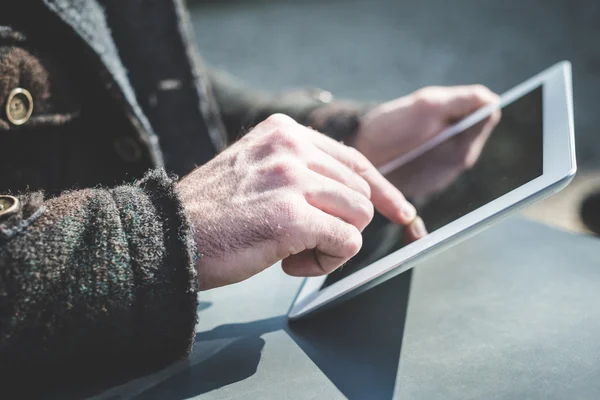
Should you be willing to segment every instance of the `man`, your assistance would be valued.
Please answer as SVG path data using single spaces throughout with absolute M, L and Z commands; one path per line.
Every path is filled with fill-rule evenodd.
M 186 11 L 181 1 L 37 0 L 3 6 L 0 16 L 0 99 L 4 112 L 0 120 L 0 274 L 0 364 L 3 374 L 24 373 L 73 379 L 65 371 L 91 375 L 108 371 L 144 371 L 164 366 L 187 355 L 193 343 L 198 289 L 205 290 L 242 281 L 283 259 L 284 272 L 298 277 L 330 273 L 351 258 L 361 248 L 361 233 L 377 210 L 394 223 L 405 225 L 408 235 L 416 240 L 427 231 L 407 197 L 419 200 L 445 187 L 475 162 L 496 120 L 495 116 L 475 132 L 455 138 L 399 175 L 394 186 L 375 169 L 441 132 L 447 125 L 498 98 L 484 87 L 427 88 L 382 105 L 363 105 L 329 99 L 326 92 L 309 90 L 278 94 L 254 93 L 222 73 L 205 70 L 194 52 Z

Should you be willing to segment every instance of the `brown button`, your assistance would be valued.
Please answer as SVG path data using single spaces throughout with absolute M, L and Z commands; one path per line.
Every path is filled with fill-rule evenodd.
M 120 137 L 115 140 L 114 145 L 115 150 L 122 159 L 127 162 L 135 162 L 139 160 L 142 156 L 142 152 L 139 145 L 133 138 L 126 136 Z
M 18 211 L 19 205 L 19 201 L 16 197 L 5 195 L 0 195 L 0 217 L 6 217 L 10 216 L 14 214 Z
M 14 125 L 22 125 L 28 121 L 33 111 L 33 100 L 29 91 L 22 88 L 14 88 L 9 95 L 6 104 L 6 118 Z

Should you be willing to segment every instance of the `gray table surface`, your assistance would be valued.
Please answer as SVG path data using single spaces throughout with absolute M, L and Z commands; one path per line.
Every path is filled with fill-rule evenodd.
M 302 281 L 284 275 L 277 266 L 244 283 L 202 294 L 196 348 L 190 359 L 156 374 L 104 392 L 96 398 L 177 399 L 391 399 L 600 399 L 600 241 L 594 238 L 565 233 L 519 218 L 512 218 L 425 262 L 415 269 L 312 319 L 288 326 L 286 314 Z

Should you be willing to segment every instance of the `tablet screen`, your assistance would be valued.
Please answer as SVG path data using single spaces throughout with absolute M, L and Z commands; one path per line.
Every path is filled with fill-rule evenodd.
M 391 173 L 387 176 L 416 206 L 427 228 L 430 233 L 473 211 L 542 175 L 543 171 L 543 143 L 542 88 L 541 86 L 502 108 L 501 119 L 485 143 L 479 157 L 469 170 L 449 172 L 444 175 L 428 173 L 431 168 L 441 171 L 455 140 L 467 140 L 469 135 L 474 136 L 478 130 L 487 120 L 481 122 Z M 402 227 L 391 223 L 377 212 L 372 222 L 363 232 L 363 247 L 359 253 L 344 266 L 328 276 L 322 288 L 328 286 L 409 244 Z

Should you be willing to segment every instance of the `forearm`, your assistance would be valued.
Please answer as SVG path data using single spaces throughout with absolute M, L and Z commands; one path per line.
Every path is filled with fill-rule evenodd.
M 21 196 L 20 212 L 0 222 L 0 355 L 1 370 L 25 368 L 55 369 L 84 366 L 113 369 L 143 367 L 160 367 L 183 357 L 189 352 L 193 342 L 196 310 L 196 280 L 190 229 L 174 189 L 174 182 L 161 171 L 153 171 L 136 185 L 123 186 L 113 189 L 91 189 L 72 192 L 43 203 L 40 193 Z
M 328 93 L 318 90 L 300 90 L 277 93 L 264 92 L 251 89 L 233 77 L 221 71 L 210 70 L 209 74 L 213 92 L 220 109 L 227 131 L 230 142 L 235 141 L 249 129 L 273 114 L 278 113 L 289 115 L 302 125 L 309 126 L 338 140 L 345 140 L 353 135 L 358 129 L 361 117 L 374 105 L 343 101 L 330 100 Z

